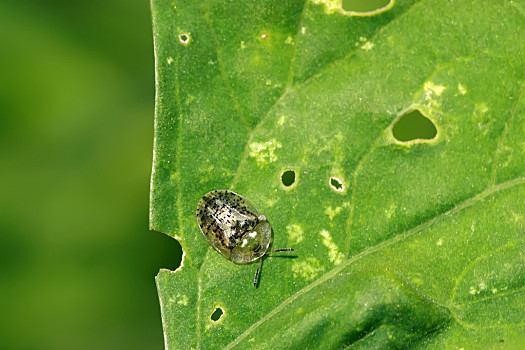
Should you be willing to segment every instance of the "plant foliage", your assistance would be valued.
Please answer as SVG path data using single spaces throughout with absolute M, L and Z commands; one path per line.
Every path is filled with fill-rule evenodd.
M 476 348 L 525 346 L 525 156 L 525 101 L 522 97 L 525 68 L 525 5 L 523 1 L 399 0 L 377 13 L 363 15 L 344 11 L 336 0 L 181 1 L 153 0 L 157 85 L 156 132 L 151 197 L 151 228 L 177 238 L 184 250 L 183 264 L 177 271 L 161 270 L 157 278 L 167 348 L 227 349 L 326 348 Z M 195 219 L 196 204 L 206 192 L 217 189 L 231 189 L 251 200 L 273 225 L 273 248 L 293 247 L 296 255 L 291 258 L 265 257 L 258 289 L 251 284 L 256 264 L 236 265 L 211 249 L 201 234 Z M 417 110 L 435 124 L 438 136 L 429 140 L 397 141 L 392 134 L 393 125 L 404 115 Z M 282 185 L 282 172 L 293 170 L 293 184 Z M 221 314 L 216 322 L 210 316 Z

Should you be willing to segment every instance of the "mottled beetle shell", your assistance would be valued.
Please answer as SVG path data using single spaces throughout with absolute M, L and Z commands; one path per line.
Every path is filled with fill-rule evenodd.
M 198 203 L 196 216 L 201 231 L 208 243 L 224 256 L 236 263 L 247 263 L 261 258 L 266 252 L 269 246 L 271 238 L 271 228 L 264 215 L 260 214 L 253 204 L 239 194 L 226 190 L 216 190 L 206 194 Z

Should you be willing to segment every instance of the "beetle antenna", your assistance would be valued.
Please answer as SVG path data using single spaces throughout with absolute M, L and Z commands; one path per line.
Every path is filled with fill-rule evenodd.
M 258 280 L 260 269 L 262 264 L 262 260 L 263 260 L 261 256 L 260 261 L 258 267 L 256 271 L 255 277 L 254 280 L 254 287 L 256 287 Z
M 294 249 L 290 248 L 282 248 L 284 249 L 273 250 L 275 251 L 266 252 L 265 255 L 268 254 L 270 254 L 278 252 L 290 251 L 294 251 Z

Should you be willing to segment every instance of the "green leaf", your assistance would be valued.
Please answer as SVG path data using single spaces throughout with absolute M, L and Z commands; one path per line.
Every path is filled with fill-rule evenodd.
M 151 199 L 151 227 L 179 240 L 184 250 L 183 264 L 177 271 L 161 270 L 157 278 L 167 348 L 235 349 L 318 348 L 516 348 L 525 347 L 525 140 L 525 100 L 522 96 L 525 67 L 525 2 L 519 1 L 399 0 L 375 15 L 360 16 L 342 11 L 336 0 L 181 1 L 153 0 L 157 85 L 156 130 Z M 273 248 L 294 247 L 294 257 L 265 257 L 258 288 L 252 286 L 256 264 L 236 265 L 211 249 L 197 227 L 195 212 L 198 201 L 208 190 L 231 189 L 249 199 L 269 220 L 273 229 Z M 434 123 L 438 133 L 434 139 L 399 142 L 392 135 L 392 127 L 405 114 L 417 110 Z M 281 173 L 293 169 L 296 181 L 288 187 L 281 183 Z M 224 312 L 216 323 L 210 317 L 218 307 Z

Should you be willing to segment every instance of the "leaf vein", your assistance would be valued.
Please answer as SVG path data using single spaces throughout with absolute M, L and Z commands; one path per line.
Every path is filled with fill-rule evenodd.
M 226 73 L 226 69 L 222 57 L 222 51 L 219 45 L 216 33 L 209 15 L 210 9 L 209 10 L 210 1 L 207 1 L 205 9 L 204 17 L 207 25 L 209 27 L 216 52 L 220 75 L 228 91 L 228 93 L 234 104 L 234 107 L 237 112 L 242 123 L 247 127 L 249 127 L 249 124 L 244 114 L 230 82 L 228 78 Z
M 247 160 L 249 154 L 248 149 L 249 145 L 253 139 L 253 136 L 269 116 L 271 111 L 293 90 L 305 85 L 315 78 L 320 76 L 338 63 L 348 59 L 354 55 L 360 49 L 352 47 L 350 51 L 342 57 L 329 64 L 318 72 L 308 78 L 303 82 L 293 85 L 293 73 L 290 73 L 289 82 L 290 83 L 281 95 L 268 110 L 258 123 L 252 130 L 249 135 L 245 148 L 245 150 L 233 179 L 231 189 L 233 189 L 236 185 L 240 174 Z M 374 34 L 370 40 L 372 40 L 378 36 L 384 29 L 412 10 L 415 6 L 424 2 L 426 0 L 422 0 L 415 3 L 408 8 L 403 12 L 382 27 Z M 297 41 L 294 47 L 294 52 L 291 59 L 290 70 L 293 70 L 293 60 L 295 62 Z M 305 3 L 299 22 L 302 23 L 307 9 L 307 3 Z M 301 25 L 299 25 L 299 32 L 301 28 Z M 298 37 L 298 31 L 296 37 Z
M 293 85 L 293 81 L 295 72 L 294 71 L 294 67 L 297 51 L 297 47 L 299 42 L 301 30 L 304 22 L 305 15 L 307 11 L 310 0 L 305 0 L 302 11 L 299 18 L 298 25 L 295 36 L 294 43 L 293 53 L 291 57 L 290 64 L 289 75 L 287 85 L 285 91 L 289 89 Z
M 359 160 L 352 175 L 352 190 L 350 204 L 350 210 L 347 222 L 347 226 L 348 234 L 345 243 L 345 256 L 348 256 L 350 249 L 350 245 L 352 234 L 352 225 L 356 198 L 357 178 L 365 160 L 375 151 L 383 137 L 385 132 L 391 128 L 396 118 L 393 118 L 389 125 L 382 130 L 372 144 Z M 426 82 L 442 70 L 448 67 L 459 60 L 464 59 L 463 57 L 460 57 L 443 64 L 439 64 L 434 70 L 425 80 Z M 419 89 L 415 94 L 412 104 L 409 109 L 413 107 L 419 99 L 424 89 L 424 81 Z M 403 111 L 397 115 L 405 113 Z
M 505 121 L 504 129 L 500 135 L 497 142 L 497 146 L 492 157 L 493 167 L 491 178 L 491 184 L 494 185 L 496 181 L 497 172 L 498 168 L 498 155 L 501 151 L 504 143 L 505 138 L 508 132 L 508 126 L 513 122 L 516 110 L 522 97 L 525 90 L 525 84 L 523 84 L 518 94 L 510 111 L 510 118 Z
M 498 293 L 486 296 L 487 297 L 480 298 L 459 303 L 454 303 L 453 305 L 455 306 L 468 305 L 474 304 L 488 300 L 508 295 L 525 291 L 525 286 L 519 288 Z
M 262 123 L 266 120 L 270 113 L 275 107 L 288 93 L 292 87 L 294 74 L 293 67 L 295 60 L 297 49 L 299 35 L 306 11 L 307 11 L 309 0 L 305 0 L 302 11 L 299 18 L 299 23 L 298 28 L 296 32 L 294 44 L 294 50 L 290 60 L 289 73 L 287 85 L 280 97 L 276 99 L 274 103 L 270 106 L 265 114 L 256 126 L 252 129 L 250 133 L 240 162 L 234 175 L 230 189 L 234 189 L 237 183 L 241 170 L 243 169 L 248 157 L 249 151 L 248 153 L 249 146 L 253 140 L 253 136 Z
M 451 294 L 449 298 L 449 303 L 453 304 L 452 303 L 457 292 L 459 285 L 466 273 L 483 260 L 487 258 L 491 255 L 500 251 L 501 250 L 511 247 L 518 244 L 522 240 L 513 240 L 515 241 L 510 241 L 503 245 L 491 250 L 486 252 L 486 253 L 479 256 L 474 259 L 468 264 L 465 267 L 462 271 L 456 278 Z
M 196 334 L 197 336 L 197 350 L 200 349 L 201 333 L 201 312 L 202 290 L 202 272 L 205 265 L 208 260 L 211 251 L 211 247 L 208 248 L 208 249 L 205 257 L 202 264 L 198 270 L 198 289 L 196 310 L 197 314 Z
M 304 81 L 296 85 L 296 87 L 305 85 L 311 81 L 315 79 L 342 62 L 350 58 L 362 49 L 358 46 L 359 47 L 354 47 L 343 56 L 339 58 L 328 64 L 317 72 L 309 77 Z M 368 41 L 372 42 L 376 38 L 387 28 L 394 24 L 409 13 L 415 8 L 422 5 L 426 0 L 421 0 L 414 3 L 402 13 L 401 13 L 396 17 L 389 22 L 384 25 L 374 33 Z
M 237 338 L 225 347 L 225 349 L 230 349 L 239 343 L 263 323 L 275 315 L 300 296 L 334 277 L 343 269 L 356 261 L 361 259 L 368 255 L 406 239 L 416 233 L 431 226 L 438 221 L 466 208 L 494 193 L 525 183 L 525 177 L 520 177 L 500 184 L 483 191 L 463 201 L 448 211 L 432 218 L 423 223 L 408 230 L 394 237 L 375 246 L 369 248 L 347 260 L 340 265 L 331 270 L 326 274 L 303 288 L 287 298 L 280 304 L 266 315 L 247 329 Z

